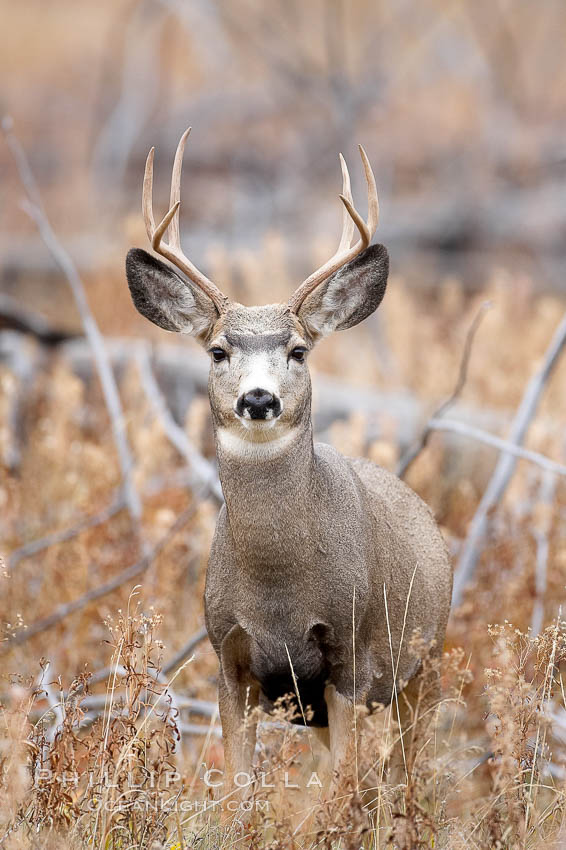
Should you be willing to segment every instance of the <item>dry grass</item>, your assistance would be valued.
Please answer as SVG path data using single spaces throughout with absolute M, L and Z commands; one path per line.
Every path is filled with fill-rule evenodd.
M 136 462 L 136 481 L 144 497 L 143 528 L 150 543 L 161 540 L 181 512 L 191 506 L 186 524 L 171 535 L 134 592 L 129 584 L 29 641 L 10 645 L 33 622 L 109 578 L 140 556 L 125 513 L 3 570 L 0 599 L 4 646 L 1 681 L 1 833 L 2 846 L 139 847 L 290 847 L 514 847 L 559 846 L 563 834 L 565 702 L 562 681 L 566 635 L 559 608 L 565 597 L 564 483 L 558 480 L 550 503 L 541 502 L 540 472 L 522 462 L 505 500 L 495 515 L 476 583 L 452 619 L 442 666 L 443 700 L 428 725 L 414 722 L 407 732 L 401 783 L 392 785 L 384 765 L 398 732 L 393 711 L 360 722 L 359 772 L 373 777 L 374 811 L 367 813 L 368 796 L 347 787 L 335 807 L 321 806 L 319 782 L 327 782 L 325 754 L 316 741 L 288 725 L 263 728 L 257 774 L 270 777 L 253 786 L 254 820 L 243 834 L 238 823 L 220 825 L 218 808 L 202 809 L 222 792 L 202 781 L 206 770 L 223 768 L 217 717 L 206 721 L 175 701 L 186 696 L 215 701 L 216 658 L 208 644 L 199 645 L 191 662 L 163 678 L 160 666 L 201 625 L 204 572 L 217 509 L 178 482 L 178 459 L 139 390 L 139 377 L 133 365 L 121 378 L 121 391 Z M 316 352 L 314 369 L 361 385 L 356 362 L 368 362 L 365 380 L 383 387 L 408 386 L 430 410 L 453 385 L 459 349 L 479 301 L 488 297 L 495 303 L 477 336 L 463 403 L 477 407 L 481 402 L 503 417 L 516 405 L 532 364 L 541 354 L 563 310 L 560 301 L 528 292 L 513 300 L 497 281 L 473 298 L 464 297 L 455 281 L 433 301 L 411 294 L 395 279 L 382 308 L 383 339 L 395 364 L 395 375 L 383 370 L 368 326 L 340 336 Z M 3 555 L 48 532 L 73 525 L 79 514 L 93 513 L 110 503 L 119 481 L 109 427 L 98 389 L 77 379 L 55 354 L 42 368 L 26 395 L 22 460 L 17 472 L 3 471 L 0 493 L 3 505 Z M 491 451 L 436 435 L 411 470 L 410 483 L 432 504 L 456 552 L 494 459 Z M 367 422 L 360 415 L 331 429 L 330 438 L 344 451 L 363 453 L 394 468 L 400 446 L 384 414 L 378 440 L 368 438 Z M 566 403 L 563 363 L 551 381 L 528 445 L 559 459 L 563 434 L 558 424 Z M 549 546 L 547 584 L 542 600 L 546 628 L 536 638 L 528 633 L 536 598 L 534 574 L 538 532 L 543 533 Z M 189 410 L 185 429 L 203 452 L 211 454 L 206 402 L 197 396 Z M 9 402 L 15 378 L 5 371 L 2 440 L 10 437 Z M 91 289 L 97 311 L 119 284 L 109 278 Z M 112 673 L 89 689 L 89 673 L 111 664 Z M 139 329 L 131 308 L 121 307 L 123 329 Z M 245 300 L 259 298 L 251 278 Z M 256 262 L 271 263 L 269 244 Z M 200 736 L 191 727 L 203 722 Z
M 323 803 L 323 787 L 327 780 L 323 756 L 306 742 L 307 733 L 287 723 L 293 712 L 282 703 L 261 733 L 255 776 L 247 803 L 234 803 L 234 817 L 228 824 L 220 822 L 219 810 L 231 803 L 221 790 L 221 765 L 206 742 L 196 759 L 179 746 L 179 719 L 173 706 L 173 679 L 163 685 L 159 673 L 162 646 L 156 635 L 160 617 L 142 615 L 132 593 L 128 612 L 108 624 L 113 667 L 106 684 L 106 698 L 98 714 L 89 709 L 88 676 L 77 677 L 65 693 L 60 680 L 52 681 L 45 661 L 36 681 L 12 683 L 13 701 L 2 709 L 4 735 L 2 768 L 3 842 L 6 847 L 28 847 L 40 838 L 42 847 L 166 848 L 239 846 L 242 841 L 254 848 L 337 847 L 518 847 L 559 844 L 564 828 L 564 787 L 549 768 L 560 768 L 552 758 L 552 712 L 564 712 L 564 694 L 559 670 L 566 659 L 566 623 L 558 619 L 535 639 L 507 624 L 490 628 L 493 667 L 485 671 L 485 734 L 479 740 L 470 735 L 468 709 L 462 695 L 472 682 L 467 658 L 461 649 L 446 653 L 442 661 L 443 702 L 425 710 L 426 694 L 422 692 L 405 731 L 405 750 L 399 784 L 390 784 L 384 767 L 400 732 L 392 712 L 359 718 L 359 776 L 370 789 L 362 793 L 345 783 L 334 803 Z M 414 652 L 425 652 L 417 641 Z
M 0 364 L 0 459 L 19 442 L 22 456 L 12 468 L 0 460 L 0 848 L 75 848 L 79 850 L 267 848 L 562 848 L 566 775 L 565 625 L 561 613 L 566 602 L 566 486 L 522 460 L 494 516 L 474 584 L 451 619 L 441 669 L 444 700 L 433 712 L 426 709 L 426 695 L 404 729 L 405 758 L 398 772 L 385 769 L 399 730 L 394 709 L 359 719 L 358 773 L 372 781 L 370 793 L 348 786 L 332 807 L 320 801 L 328 773 L 325 753 L 314 738 L 287 723 L 289 708 L 283 704 L 261 729 L 250 824 L 221 824 L 217 805 L 223 789 L 204 780 L 224 765 L 217 719 L 193 701 L 216 702 L 217 659 L 208 642 L 200 643 L 189 663 L 164 675 L 161 668 L 201 625 L 205 568 L 217 510 L 213 501 L 198 498 L 141 389 L 134 363 L 119 378 L 147 542 L 160 548 L 144 574 L 26 641 L 28 627 L 140 560 L 140 545 L 125 511 L 10 566 L 9 556 L 24 544 L 73 525 L 113 503 L 120 480 L 110 424 L 96 381 L 83 382 L 55 349 L 42 353 L 29 384 Z M 127 247 L 146 244 L 139 208 L 140 179 L 147 148 L 157 142 L 156 204 L 166 204 L 167 150 L 189 120 L 195 124 L 183 220 L 191 256 L 232 295 L 247 304 L 285 299 L 300 279 L 335 250 L 327 235 L 339 228 L 337 152 L 363 141 L 375 166 L 383 205 L 383 227 L 404 228 L 406 215 L 428 220 L 450 198 L 478 230 L 475 214 L 496 205 L 507 189 L 552 188 L 561 177 L 566 68 L 563 59 L 566 7 L 556 0 L 533 4 L 428 1 L 416 10 L 414 4 L 276 4 L 278 13 L 259 1 L 183 5 L 213 11 L 196 22 L 169 10 L 183 3 L 30 1 L 4 5 L 4 109 L 13 114 L 57 233 L 71 239 L 99 325 L 107 336 L 138 336 L 159 343 L 165 336 L 134 313 L 121 270 Z M 311 358 L 315 399 L 319 374 L 348 383 L 362 395 L 367 388 L 411 395 L 426 418 L 453 389 L 466 332 L 482 301 L 493 302 L 477 334 L 458 417 L 473 413 L 481 425 L 505 437 L 512 414 L 564 311 L 564 300 L 544 293 L 553 276 L 545 245 L 558 245 L 561 215 L 547 217 L 559 193 L 550 193 L 526 208 L 535 247 L 483 232 L 490 256 L 474 257 L 449 245 L 442 256 L 399 240 L 392 245 L 392 278 L 378 318 L 320 345 Z M 494 466 L 494 450 L 437 432 L 409 471 L 408 481 L 432 507 L 455 556 Z M 3 289 L 59 326 L 81 330 L 64 282 L 49 269 L 43 248 L 24 240 L 4 274 Z M 323 436 L 343 452 L 368 457 L 394 470 L 401 452 L 397 410 L 336 421 Z M 563 463 L 566 410 L 566 362 L 561 359 L 525 443 Z M 1 147 L 7 198 L 0 211 L 3 248 L 36 232 L 18 205 L 22 192 L 6 147 Z M 213 458 L 207 400 L 196 394 L 182 423 L 192 443 Z M 344 45 L 338 52 L 331 31 L 333 9 L 344 11 Z M 111 116 L 129 120 L 132 101 L 141 109 L 132 139 Z M 144 71 L 155 77 L 154 99 L 136 100 L 139 89 L 150 90 Z M 206 40 L 201 31 L 207 21 L 226 41 Z M 354 109 L 345 123 L 344 97 Z M 108 668 L 98 682 L 89 674 Z M 199 356 L 190 342 L 186 358 Z

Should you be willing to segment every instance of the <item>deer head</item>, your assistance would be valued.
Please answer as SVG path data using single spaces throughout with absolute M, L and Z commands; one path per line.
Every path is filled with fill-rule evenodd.
M 184 274 L 180 276 L 173 268 L 141 249 L 130 249 L 126 262 L 127 279 L 134 304 L 140 313 L 163 329 L 191 335 L 206 349 L 211 359 L 209 391 L 215 427 L 249 442 L 265 443 L 287 436 L 307 418 L 310 411 L 310 379 L 305 360 L 315 343 L 332 332 L 349 328 L 359 323 L 377 308 L 384 295 L 388 272 L 388 256 L 384 245 L 369 246 L 378 224 L 378 201 L 374 176 L 364 149 L 360 148 L 368 190 L 368 218 L 365 222 L 353 204 L 349 174 L 344 158 L 340 156 L 344 188 L 340 197 L 344 206 L 342 235 L 336 253 L 300 285 L 287 304 L 247 307 L 229 300 L 183 253 L 180 243 L 179 218 L 182 159 L 190 127 L 181 137 L 174 160 L 169 210 L 157 227 L 153 216 L 152 197 L 154 148 L 148 154 L 143 185 L 143 213 L 150 246 Z M 355 227 L 360 236 L 352 246 Z M 168 230 L 169 242 L 163 241 Z

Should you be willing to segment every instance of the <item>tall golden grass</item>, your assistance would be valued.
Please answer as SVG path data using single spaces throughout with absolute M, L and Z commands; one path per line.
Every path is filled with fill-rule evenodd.
M 452 616 L 442 666 L 443 700 L 425 723 L 412 722 L 406 731 L 405 766 L 394 782 L 385 765 L 398 731 L 394 710 L 360 719 L 359 774 L 374 777 L 373 809 L 357 788 L 347 788 L 333 807 L 324 802 L 315 774 L 323 785 L 328 777 L 324 752 L 313 737 L 285 723 L 264 724 L 252 800 L 269 804 L 224 825 L 216 807 L 203 808 L 222 792 L 202 781 L 207 769 L 223 769 L 217 717 L 206 721 L 183 706 L 181 696 L 215 701 L 216 658 L 209 644 L 201 643 L 189 663 L 163 677 L 161 665 L 202 623 L 203 576 L 217 509 L 211 501 L 197 499 L 179 477 L 179 460 L 144 398 L 134 364 L 121 377 L 120 385 L 144 508 L 142 521 L 146 539 L 156 543 L 190 505 L 186 524 L 172 535 L 133 591 L 132 582 L 25 642 L 9 643 L 35 621 L 116 574 L 139 556 L 138 543 L 125 513 L 8 567 L 8 555 L 24 543 L 72 524 L 110 503 L 120 480 L 110 430 L 98 387 L 74 376 L 56 351 L 45 360 L 26 394 L 21 463 L 16 473 L 3 469 L 1 484 L 4 565 L 1 581 L 2 648 L 0 750 L 0 839 L 5 847 L 54 846 L 114 848 L 137 847 L 314 847 L 559 847 L 563 836 L 565 700 L 561 675 L 566 639 L 560 608 L 565 596 L 564 482 L 558 479 L 551 502 L 541 500 L 541 470 L 521 461 L 506 498 L 494 515 L 475 583 Z M 313 359 L 314 372 L 352 381 L 352 385 L 407 386 L 431 412 L 455 382 L 461 345 L 479 302 L 488 298 L 494 303 L 477 334 L 462 403 L 498 412 L 504 425 L 563 311 L 560 299 L 524 290 L 514 298 L 498 276 L 472 297 L 453 280 L 434 297 L 413 293 L 394 277 L 383 305 L 380 331 L 395 371 L 385 372 L 368 326 L 320 346 Z M 463 537 L 495 459 L 492 450 L 437 434 L 411 468 L 408 482 L 431 504 L 454 551 Z M 394 469 L 400 448 L 385 413 L 378 439 L 369 438 L 364 417 L 357 414 L 348 422 L 335 423 L 328 435 L 341 450 L 365 454 Z M 560 459 L 566 382 L 563 362 L 550 382 L 527 444 Z M 115 277 L 88 282 L 95 311 L 103 315 L 110 296 L 123 333 L 142 330 Z M 205 398 L 195 397 L 184 425 L 195 445 L 208 457 L 213 453 Z M 10 398 L 19 385 L 7 367 L 1 373 L 0 438 L 10 437 Z M 541 600 L 534 585 L 538 533 L 544 533 L 548 546 L 547 583 Z M 274 263 L 269 242 L 257 260 L 261 271 L 246 282 L 246 301 L 262 300 L 256 281 Z M 543 605 L 543 629 L 535 637 L 529 630 L 536 602 Z M 110 666 L 107 677 L 89 688 L 89 673 Z M 284 721 L 289 709 L 282 705 L 273 721 Z M 368 363 L 362 381 L 359 362 Z

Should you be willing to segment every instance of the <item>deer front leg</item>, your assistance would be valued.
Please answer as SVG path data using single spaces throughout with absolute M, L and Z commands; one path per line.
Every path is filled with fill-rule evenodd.
M 352 780 L 353 786 L 352 791 L 357 785 L 355 750 L 356 746 L 355 725 L 355 706 L 351 700 L 338 692 L 335 686 L 331 684 L 326 686 L 324 694 L 328 712 L 330 753 L 332 777 L 329 796 L 334 797 L 342 785 L 348 786 L 348 780 Z
M 223 810 L 234 811 L 246 792 L 246 786 L 252 779 L 252 766 L 256 740 L 257 719 L 254 713 L 259 701 L 259 686 L 252 678 L 249 671 L 249 637 L 240 626 L 235 625 L 223 640 L 221 648 L 221 667 L 219 683 L 219 703 L 225 759 L 225 773 L 224 794 L 228 796 Z
M 244 788 L 247 782 L 251 781 L 251 772 L 256 740 L 257 721 L 252 713 L 258 704 L 258 688 L 251 685 L 239 684 L 236 689 L 228 688 L 227 684 L 221 679 L 219 686 L 219 705 L 224 748 L 225 768 L 225 792 L 229 793 L 235 788 Z

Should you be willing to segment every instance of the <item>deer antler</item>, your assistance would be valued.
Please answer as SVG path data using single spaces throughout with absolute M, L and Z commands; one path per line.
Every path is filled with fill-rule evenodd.
M 180 243 L 179 217 L 182 162 L 186 140 L 191 130 L 190 126 L 181 137 L 175 155 L 172 173 L 170 199 L 170 208 L 158 226 L 155 225 L 152 202 L 153 188 L 153 166 L 155 147 L 151 148 L 147 157 L 143 185 L 142 208 L 148 238 L 154 251 L 164 257 L 176 266 L 212 300 L 220 314 L 226 310 L 228 299 L 206 276 L 195 267 L 182 251 Z M 169 228 L 169 242 L 163 242 L 163 236 Z
M 340 153 L 340 159 L 343 178 L 343 191 L 339 197 L 344 205 L 342 234 L 337 251 L 328 261 L 306 279 L 298 288 L 289 301 L 288 305 L 292 312 L 296 313 L 307 296 L 336 271 L 354 258 L 368 247 L 377 227 L 379 215 L 379 207 L 375 179 L 367 156 L 363 147 L 359 144 L 359 149 L 363 164 L 368 188 L 368 218 L 366 223 L 354 207 L 351 191 L 349 172 L 343 157 Z M 354 224 L 359 232 L 360 238 L 351 248 L 350 245 L 354 231 Z

